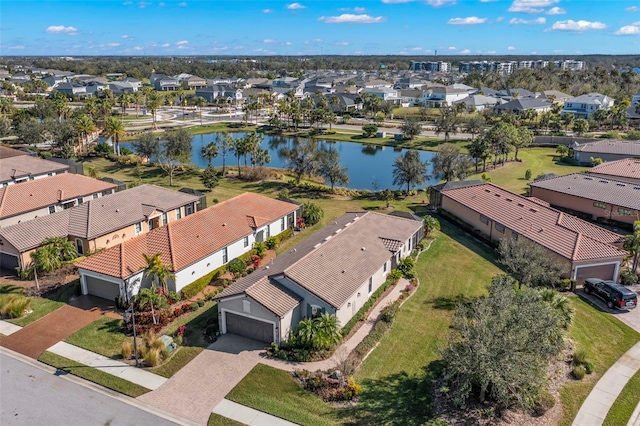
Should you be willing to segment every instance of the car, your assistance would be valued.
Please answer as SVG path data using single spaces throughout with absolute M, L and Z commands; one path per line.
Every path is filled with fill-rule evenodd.
M 589 278 L 585 280 L 584 287 L 585 294 L 593 294 L 601 298 L 606 304 L 609 309 L 633 309 L 637 307 L 638 299 L 636 293 L 620 284 L 615 283 L 614 281 L 598 279 L 599 278 Z

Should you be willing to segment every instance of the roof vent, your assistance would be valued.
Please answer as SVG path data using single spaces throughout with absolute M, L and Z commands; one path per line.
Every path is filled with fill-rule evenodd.
M 343 269 L 342 272 L 343 274 L 347 271 Z
M 226 227 L 226 223 L 222 223 L 222 226 L 225 227 Z
M 364 251 L 367 249 L 363 246 L 362 248 L 361 246 L 361 250 Z
M 118 212 L 121 210 L 117 209 L 114 211 Z

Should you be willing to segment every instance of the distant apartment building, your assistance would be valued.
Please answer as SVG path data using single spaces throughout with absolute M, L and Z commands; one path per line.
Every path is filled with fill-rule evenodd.
M 509 61 L 505 62 L 495 61 L 482 61 L 460 62 L 458 65 L 458 71 L 461 73 L 469 73 L 475 71 L 483 73 L 497 72 L 503 74 L 509 74 L 519 69 L 541 69 L 547 67 L 551 62 L 546 60 L 526 60 L 522 61 Z M 562 70 L 576 71 L 585 69 L 585 65 L 583 61 L 569 60 L 558 60 L 553 62 L 556 67 Z
M 439 61 L 425 61 L 421 62 L 417 61 L 411 61 L 409 71 L 417 71 L 440 72 L 449 72 L 451 69 L 451 65 L 449 62 Z

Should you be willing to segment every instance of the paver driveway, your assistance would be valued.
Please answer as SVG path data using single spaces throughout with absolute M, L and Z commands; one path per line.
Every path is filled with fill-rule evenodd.
M 230 334 L 225 334 L 180 370 L 170 379 L 158 389 L 141 396 L 138 399 L 164 410 L 189 419 L 200 424 L 206 424 L 212 410 L 250 371 L 261 359 L 260 353 L 264 352 L 266 344 Z

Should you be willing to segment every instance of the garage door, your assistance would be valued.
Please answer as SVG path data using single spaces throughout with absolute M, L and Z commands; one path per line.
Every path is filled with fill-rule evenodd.
M 273 324 L 253 319 L 227 312 L 226 315 L 226 323 L 227 333 L 237 334 L 251 339 L 269 343 L 273 342 L 274 328 Z
M 16 269 L 19 265 L 18 257 L 10 254 L 4 253 L 0 253 L 0 268 L 9 272 L 16 273 Z
M 614 279 L 615 268 L 615 264 L 608 264 L 610 265 L 589 266 L 585 266 L 577 268 L 577 272 L 576 279 L 577 285 L 583 285 L 585 278 L 599 278 L 605 280 L 610 280 Z
M 120 294 L 119 285 L 115 283 L 102 280 L 97 278 L 86 276 L 85 278 L 87 286 L 88 293 L 111 301 L 115 301 L 116 297 Z

